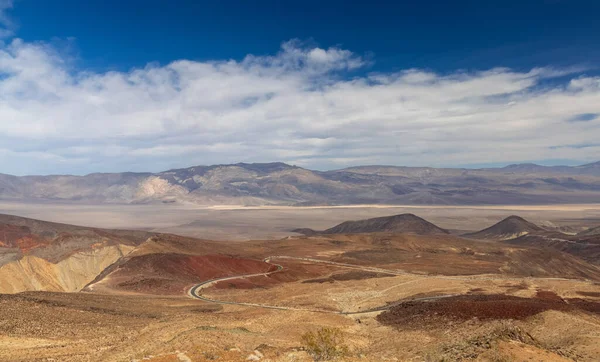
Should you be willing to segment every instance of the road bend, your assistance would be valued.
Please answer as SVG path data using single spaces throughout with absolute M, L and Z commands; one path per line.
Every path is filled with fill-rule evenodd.
M 552 280 L 577 281 L 583 283 L 589 283 L 592 281 L 586 280 L 578 280 L 562 278 L 534 278 L 530 277 L 520 278 L 501 276 L 503 277 L 496 277 L 488 275 L 454 276 L 432 275 L 427 275 L 415 274 L 398 270 L 393 270 L 335 262 L 311 258 L 302 257 L 280 256 L 270 256 L 262 260 L 272 266 L 276 266 L 276 270 L 263 273 L 247 274 L 213 279 L 202 282 L 191 287 L 188 292 L 188 295 L 194 298 L 212 303 L 227 305 L 234 305 L 269 309 L 293 311 L 299 311 L 345 315 L 352 315 L 384 311 L 393 307 L 407 302 L 424 301 L 430 301 L 457 296 L 460 294 L 451 294 L 411 299 L 407 299 L 394 303 L 378 307 L 357 311 L 334 311 L 325 309 L 311 308 L 300 308 L 241 302 L 226 301 L 214 299 L 202 295 L 202 290 L 223 281 L 239 279 L 244 279 L 263 276 L 267 277 L 271 275 L 283 271 L 284 267 L 271 261 L 276 259 L 304 261 L 305 262 L 330 265 L 337 267 L 391 275 L 395 276 L 404 275 L 409 275 L 417 277 L 453 280 L 479 281 L 486 280 L 509 280 L 520 281 L 532 279 Z
M 239 279 L 245 279 L 263 276 L 266 277 L 284 270 L 284 266 L 270 262 L 274 259 L 296 260 L 314 263 L 325 264 L 345 268 L 394 275 L 409 275 L 409 273 L 372 267 L 366 267 L 355 265 L 308 258 L 284 256 L 271 256 L 263 259 L 263 261 L 276 267 L 276 269 L 268 272 L 232 276 L 208 280 L 193 286 L 188 290 L 188 295 L 193 298 L 212 303 L 226 305 L 234 305 L 278 310 L 311 312 L 344 315 L 349 315 L 362 314 L 383 311 L 405 302 L 412 301 L 424 301 L 433 300 L 456 296 L 456 294 L 448 295 L 441 295 L 437 296 L 405 300 L 401 302 L 359 311 L 334 311 L 325 309 L 311 308 L 302 308 L 278 306 L 255 303 L 227 301 L 210 298 L 203 295 L 202 290 L 210 287 L 220 282 Z

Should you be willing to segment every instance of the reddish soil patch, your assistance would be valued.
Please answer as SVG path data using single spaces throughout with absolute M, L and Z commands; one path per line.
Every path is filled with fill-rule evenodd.
M 588 300 L 577 298 L 571 298 L 569 299 L 568 300 L 569 304 L 581 310 L 597 314 L 600 314 L 600 303 Z
M 408 326 L 419 326 L 442 319 L 463 321 L 475 318 L 482 320 L 523 319 L 548 310 L 569 311 L 585 311 L 595 313 L 600 313 L 600 303 L 579 299 L 572 299 L 564 300 L 552 292 L 540 291 L 535 298 L 524 298 L 500 294 L 486 295 L 465 295 L 429 301 L 408 302 L 402 303 L 381 314 L 377 318 L 380 323 L 397 327 Z
M 583 296 L 592 297 L 600 297 L 600 292 L 594 292 L 579 291 L 576 293 Z
M 548 301 L 564 302 L 564 300 L 554 292 L 550 291 L 538 290 L 536 293 L 535 298 Z
M 30 229 L 25 226 L 21 226 L 6 224 L 0 224 L 0 247 L 18 248 L 24 251 L 30 250 L 34 248 L 46 245 L 46 244 L 42 238 L 36 235 L 32 234 Z
M 264 289 L 275 284 L 276 283 L 271 280 L 267 277 L 263 276 L 259 277 L 229 280 L 218 283 L 212 286 L 217 289 Z
M 0 247 L 13 248 L 17 248 L 24 252 L 40 247 L 47 246 L 48 242 L 38 235 L 32 234 L 30 228 L 23 226 L 4 224 L 0 224 Z
M 342 281 L 359 280 L 375 278 L 389 277 L 389 274 L 385 274 L 372 272 L 360 271 L 345 272 L 347 273 L 334 274 L 326 278 L 311 279 L 303 281 L 302 283 L 323 283 L 327 282 L 332 283 L 336 281 Z
M 272 271 L 275 267 L 260 260 L 247 259 L 223 255 L 204 255 L 200 256 L 180 254 L 151 254 L 131 258 L 110 275 L 110 279 L 114 281 L 116 288 L 139 292 L 165 294 L 180 294 L 183 290 L 193 284 L 212 279 L 223 277 Z
M 22 251 L 25 252 L 37 248 L 47 246 L 48 244 L 39 237 L 35 235 L 29 235 L 16 240 L 15 245 L 17 247 Z
M 0 237 L 4 244 L 8 245 L 12 245 L 15 241 L 23 237 L 32 234 L 29 228 L 24 226 L 20 226 L 7 224 L 0 224 Z
M 280 284 L 294 282 L 302 280 L 311 279 L 329 274 L 333 271 L 339 270 L 339 268 L 323 265 L 306 263 L 302 262 L 288 261 L 283 262 L 279 261 L 276 262 L 284 267 L 282 271 L 265 276 L 242 279 L 235 279 L 217 283 L 214 287 L 218 289 L 228 289 L 232 288 L 239 289 L 268 288 Z

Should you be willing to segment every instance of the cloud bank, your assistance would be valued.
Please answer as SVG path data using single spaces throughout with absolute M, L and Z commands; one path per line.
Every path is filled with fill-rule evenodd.
M 64 173 L 134 170 L 158 171 L 167 168 L 216 163 L 282 161 L 302 166 L 327 169 L 359 164 L 380 164 L 445 166 L 555 159 L 594 161 L 600 159 L 600 93 L 600 77 L 586 76 L 576 69 L 537 68 L 524 72 L 501 68 L 473 72 L 459 71 L 445 75 L 417 68 L 391 73 L 368 73 L 370 61 L 346 49 L 310 47 L 296 40 L 283 43 L 279 52 L 269 56 L 248 55 L 242 60 L 219 60 L 203 62 L 181 60 L 162 66 L 152 64 L 125 72 L 89 72 L 75 69 L 70 61 L 45 43 L 29 43 L 15 38 L 0 48 L 0 172 L 17 174 Z

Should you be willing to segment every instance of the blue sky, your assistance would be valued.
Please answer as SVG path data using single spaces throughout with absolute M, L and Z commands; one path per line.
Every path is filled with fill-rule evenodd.
M 597 64 L 600 59 L 598 44 L 600 36 L 600 1 L 537 0 L 443 1 L 274 1 L 208 1 L 176 0 L 169 3 L 163 0 L 91 1 L 69 0 L 45 1 L 18 0 L 11 14 L 18 24 L 17 36 L 27 41 L 53 41 L 74 38 L 72 49 L 81 57 L 79 66 L 100 71 L 111 69 L 127 70 L 154 61 L 164 64 L 177 60 L 243 59 L 247 54 L 268 55 L 277 52 L 282 42 L 292 39 L 312 40 L 321 47 L 339 46 L 360 54 L 373 53 L 377 60 L 374 68 L 380 70 L 394 70 L 410 68 L 428 68 L 444 72 L 459 69 L 488 69 L 499 65 L 519 69 L 550 65 Z
M 209 163 L 283 161 L 311 168 L 328 169 L 363 164 L 462 166 L 527 162 L 576 164 L 600 160 L 600 82 L 598 66 L 600 59 L 600 1 L 527 0 L 523 1 L 326 1 L 287 2 L 283 1 L 74 1 L 0 0 L 3 45 L 0 57 L 0 173 L 25 174 L 151 171 Z

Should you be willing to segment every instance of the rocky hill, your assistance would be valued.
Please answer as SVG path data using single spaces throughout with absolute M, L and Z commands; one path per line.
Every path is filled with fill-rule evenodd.
M 297 229 L 294 231 L 308 235 L 315 234 L 349 234 L 385 232 L 390 233 L 411 233 L 423 235 L 440 234 L 448 234 L 449 232 L 413 214 L 402 214 L 390 216 L 374 218 L 356 221 L 347 221 L 323 231 L 316 231 L 309 229 Z
M 533 233 L 540 233 L 545 231 L 544 229 L 518 216 L 513 215 L 506 218 L 494 225 L 478 232 L 464 234 L 465 237 L 477 239 L 500 240 L 508 240 L 517 238 L 521 236 Z
M 553 249 L 570 254 L 593 264 L 600 265 L 600 234 L 594 234 L 594 229 L 590 229 L 586 232 L 575 235 L 563 233 L 557 230 L 549 230 L 538 226 L 518 216 L 511 216 L 494 225 L 478 232 L 465 234 L 464 237 L 481 240 L 500 241 L 515 245 L 539 247 L 547 249 Z

